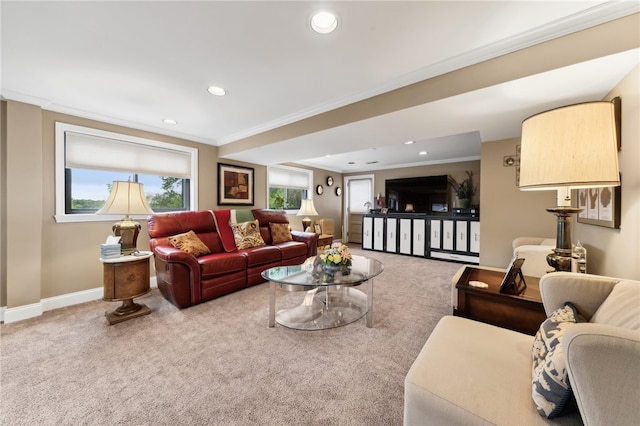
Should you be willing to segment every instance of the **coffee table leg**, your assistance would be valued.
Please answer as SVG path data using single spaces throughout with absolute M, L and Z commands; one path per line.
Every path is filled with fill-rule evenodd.
M 269 308 L 269 320 L 268 327 L 275 327 L 275 301 L 276 283 L 273 281 L 271 281 L 270 284 Z
M 367 303 L 366 325 L 369 329 L 373 327 L 373 294 L 374 280 L 375 279 L 371 278 L 369 284 L 369 289 L 367 297 Z

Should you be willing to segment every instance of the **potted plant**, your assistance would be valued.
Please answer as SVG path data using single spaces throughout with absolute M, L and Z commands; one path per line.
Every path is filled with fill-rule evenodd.
M 473 198 L 477 191 L 473 184 L 473 175 L 472 171 L 466 171 L 467 177 L 459 183 L 453 179 L 450 180 L 450 184 L 451 184 L 458 198 L 460 207 L 465 208 L 471 207 L 470 206 Z

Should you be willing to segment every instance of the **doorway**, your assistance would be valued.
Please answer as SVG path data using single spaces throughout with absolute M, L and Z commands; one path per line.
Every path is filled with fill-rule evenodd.
M 343 217 L 344 217 L 343 226 L 343 239 L 345 242 L 362 244 L 362 214 L 367 213 L 373 207 L 374 175 L 369 174 L 367 175 L 362 175 L 346 176 L 344 179 L 345 197 Z

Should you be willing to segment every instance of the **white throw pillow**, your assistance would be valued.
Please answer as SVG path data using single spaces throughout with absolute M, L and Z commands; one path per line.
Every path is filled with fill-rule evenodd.
M 593 315 L 590 322 L 615 326 L 627 329 L 636 330 L 640 330 L 640 283 L 633 281 L 622 281 L 613 288 L 610 294 Z

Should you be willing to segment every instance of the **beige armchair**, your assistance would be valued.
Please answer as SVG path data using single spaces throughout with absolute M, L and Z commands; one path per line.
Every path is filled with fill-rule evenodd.
M 640 296 L 640 281 L 627 280 L 584 274 L 557 272 L 542 276 L 539 289 L 548 315 L 570 300 L 588 322 L 572 324 L 567 328 L 561 342 L 565 357 L 567 374 L 577 403 L 577 411 L 549 420 L 539 415 L 532 397 L 532 349 L 535 337 L 460 317 L 446 316 L 436 326 L 405 378 L 404 425 L 466 425 L 470 424 L 487 425 L 542 424 L 635 425 L 640 417 Z

